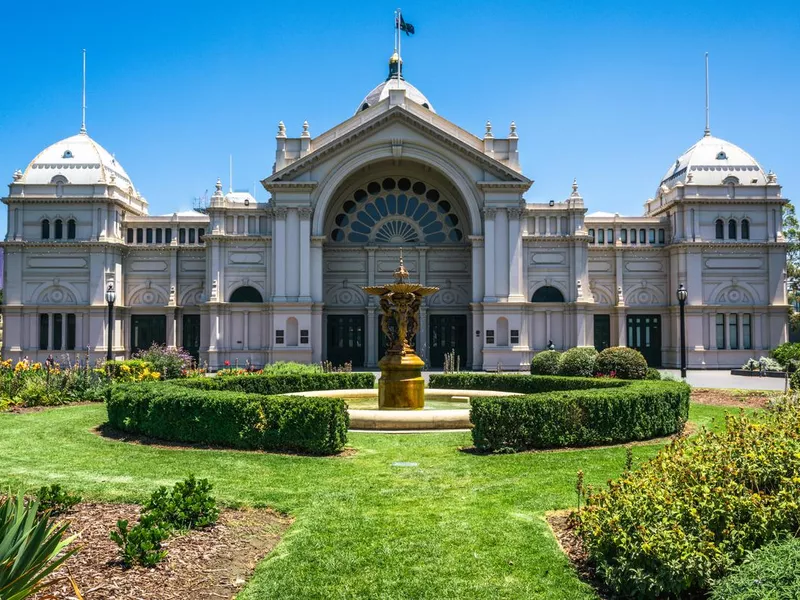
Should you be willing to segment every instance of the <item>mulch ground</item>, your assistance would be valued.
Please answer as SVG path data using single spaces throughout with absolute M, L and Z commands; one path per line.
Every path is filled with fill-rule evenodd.
M 570 520 L 572 509 L 547 512 L 546 519 L 548 524 L 561 549 L 567 556 L 580 579 L 592 587 L 600 598 L 604 600 L 612 598 L 611 594 L 603 585 L 589 561 L 588 556 L 579 537 L 575 533 Z
M 770 399 L 783 395 L 782 392 L 774 391 L 750 390 L 720 389 L 704 388 L 693 388 L 691 394 L 691 400 L 696 403 L 719 406 L 749 408 L 762 408 L 766 407 Z
M 50 577 L 58 578 L 70 573 L 77 583 L 85 600 L 140 600 L 231 599 L 239 592 L 259 561 L 273 549 L 292 520 L 269 510 L 254 509 L 221 511 L 218 523 L 211 527 L 173 536 L 161 544 L 169 552 L 164 561 L 153 568 L 135 567 L 126 570 L 119 561 L 118 546 L 109 539 L 109 532 L 116 527 L 117 519 L 127 519 L 132 525 L 138 519 L 140 510 L 138 505 L 81 503 L 62 518 L 70 522 L 68 535 L 79 534 L 75 543 L 81 549 Z M 64 581 L 33 597 L 38 600 L 50 593 L 63 600 L 76 600 L 70 582 Z

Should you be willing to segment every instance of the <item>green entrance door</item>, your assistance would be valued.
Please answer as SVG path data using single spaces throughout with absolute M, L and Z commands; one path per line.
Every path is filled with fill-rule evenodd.
M 200 337 L 200 315 L 183 315 L 182 344 L 185 351 L 192 355 L 195 361 L 199 361 Z
M 594 345 L 597 351 L 599 352 L 610 346 L 610 315 L 603 315 L 597 314 L 593 316 L 594 322 Z
M 166 345 L 166 315 L 133 315 L 131 318 L 131 344 L 130 342 L 131 353 L 133 353 L 150 348 L 153 344 Z
M 627 346 L 634 348 L 642 353 L 650 367 L 661 367 L 662 363 L 661 354 L 661 340 L 660 315 L 631 315 L 627 317 Z
M 461 366 L 465 366 L 467 361 L 467 315 L 429 315 L 429 362 L 431 368 L 443 368 L 445 360 L 445 355 L 452 352 L 459 357 Z
M 350 361 L 353 368 L 363 367 L 365 355 L 364 339 L 365 319 L 364 315 L 328 315 L 327 320 L 327 359 L 335 366 L 341 366 Z

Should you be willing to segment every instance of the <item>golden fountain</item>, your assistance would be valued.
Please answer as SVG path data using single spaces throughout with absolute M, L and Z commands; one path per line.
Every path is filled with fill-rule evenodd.
M 439 287 L 428 287 L 408 282 L 409 273 L 404 266 L 401 250 L 400 265 L 393 275 L 396 283 L 363 287 L 364 291 L 380 298 L 379 304 L 383 314 L 382 330 L 387 339 L 388 347 L 386 354 L 378 363 L 381 370 L 381 377 L 379 381 L 379 409 L 422 409 L 424 405 L 424 381 L 421 374 L 424 363 L 415 353 L 409 342 L 419 332 L 419 311 L 423 297 L 433 294 L 438 291 Z

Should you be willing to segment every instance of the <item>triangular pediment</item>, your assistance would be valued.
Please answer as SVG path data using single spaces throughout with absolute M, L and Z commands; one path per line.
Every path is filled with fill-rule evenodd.
M 391 130 L 391 137 L 400 141 L 407 137 L 422 136 L 434 144 L 462 156 L 490 174 L 497 183 L 505 182 L 527 188 L 533 182 L 516 170 L 483 151 L 483 140 L 460 128 L 434 113 L 415 114 L 425 109 L 415 107 L 411 110 L 401 105 L 388 107 L 388 100 L 379 104 L 315 138 L 310 152 L 263 180 L 264 185 L 269 189 L 271 184 L 287 183 L 303 179 L 303 174 L 338 155 L 346 152 L 349 147 L 363 143 L 371 138 L 385 137 L 387 130 Z

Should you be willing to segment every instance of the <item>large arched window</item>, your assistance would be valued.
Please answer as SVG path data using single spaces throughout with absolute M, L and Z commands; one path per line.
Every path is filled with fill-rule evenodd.
M 464 241 L 463 225 L 452 204 L 438 190 L 423 182 L 406 177 L 396 179 L 388 177 L 380 181 L 372 181 L 345 199 L 340 210 L 334 217 L 329 237 L 332 242 L 357 244 L 376 243 L 380 244 L 449 243 L 459 243 Z
M 48 219 L 44 219 L 41 223 L 41 239 L 45 240 L 50 238 L 50 222 Z
M 67 239 L 76 239 L 76 221 L 73 219 L 69 219 L 67 223 Z
M 749 219 L 744 219 L 741 223 L 741 240 L 750 240 L 750 226 Z
M 54 221 L 54 239 L 63 239 L 63 222 L 60 218 Z
M 728 238 L 733 240 L 737 239 L 737 223 L 735 219 L 730 219 L 728 223 Z
M 533 295 L 532 302 L 564 302 L 565 300 L 561 291 L 552 286 L 541 286 Z
M 252 286 L 242 286 L 233 291 L 229 301 L 233 303 L 259 303 L 263 302 L 263 298 L 260 292 Z
M 722 219 L 717 219 L 715 223 L 715 235 L 716 239 L 724 239 L 724 223 Z

